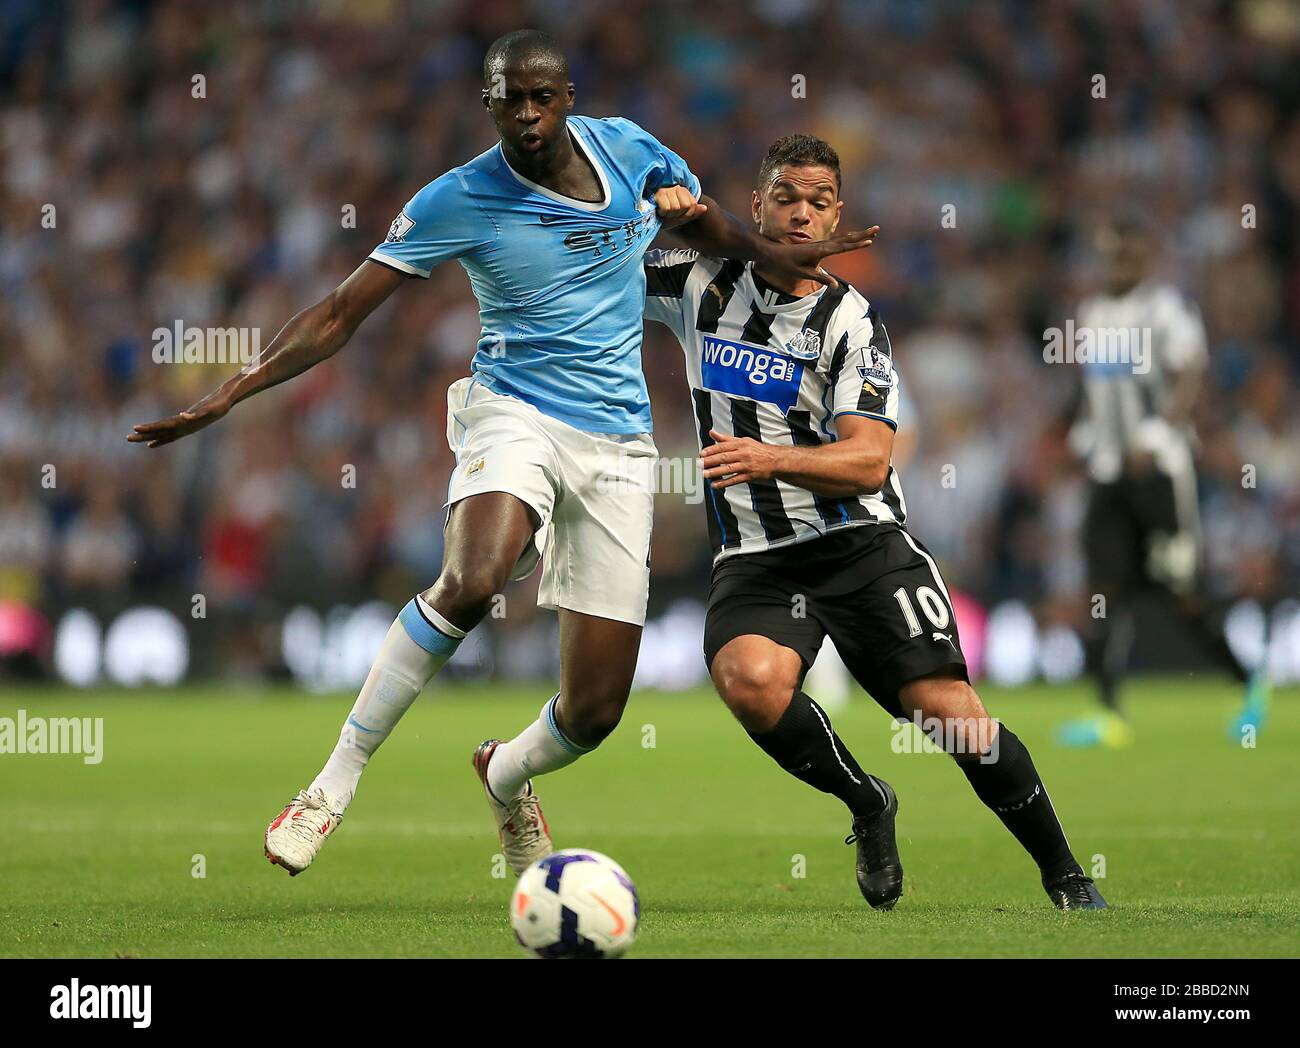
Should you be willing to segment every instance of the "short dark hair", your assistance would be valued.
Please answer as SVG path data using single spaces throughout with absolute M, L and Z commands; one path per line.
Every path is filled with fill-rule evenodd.
M 803 134 L 789 134 L 778 139 L 770 145 L 759 169 L 759 186 L 765 186 L 777 170 L 787 165 L 802 166 L 823 166 L 834 172 L 837 194 L 841 187 L 841 177 L 840 160 L 835 150 L 825 141 L 814 136 Z
M 502 35 L 489 46 L 483 62 L 483 76 L 485 85 L 490 85 L 493 75 L 500 72 L 508 65 L 523 61 L 533 61 L 553 67 L 567 83 L 568 75 L 567 58 L 555 39 L 547 33 L 532 29 L 520 29 Z

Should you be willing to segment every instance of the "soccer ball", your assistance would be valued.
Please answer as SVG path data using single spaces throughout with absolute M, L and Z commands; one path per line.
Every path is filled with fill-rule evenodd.
M 541 958 L 610 958 L 619 956 L 633 944 L 639 923 L 640 909 L 636 888 L 623 869 L 606 855 L 586 849 L 569 849 L 555 852 L 532 865 L 520 876 L 511 901 L 511 918 L 516 937 L 527 952 Z

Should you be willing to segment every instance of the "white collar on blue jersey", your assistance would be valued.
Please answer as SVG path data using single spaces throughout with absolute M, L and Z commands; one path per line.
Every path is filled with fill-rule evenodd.
M 528 179 L 512 168 L 504 156 L 499 142 L 497 148 L 504 166 L 519 182 L 534 191 L 548 198 L 584 211 L 597 212 L 605 210 L 611 202 L 612 196 L 607 176 L 594 151 L 574 124 L 566 121 L 566 126 L 573 138 L 573 143 L 587 159 L 596 173 L 602 189 L 602 200 L 597 202 L 586 202 L 558 193 Z

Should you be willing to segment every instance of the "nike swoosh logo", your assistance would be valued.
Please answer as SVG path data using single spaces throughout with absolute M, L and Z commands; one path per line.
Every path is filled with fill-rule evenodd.
M 616 937 L 622 935 L 626 927 L 626 921 L 621 915 L 595 892 L 591 892 L 592 897 L 607 911 L 616 922 L 616 926 L 612 933 Z
M 548 216 L 545 214 L 539 214 L 540 221 L 544 225 L 550 225 L 562 220 L 564 216 Z

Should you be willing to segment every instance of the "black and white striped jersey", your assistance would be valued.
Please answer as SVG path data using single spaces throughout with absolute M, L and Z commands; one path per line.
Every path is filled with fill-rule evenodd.
M 1139 449 L 1155 454 L 1158 462 L 1168 458 L 1167 471 L 1191 470 L 1191 433 L 1170 426 L 1163 415 L 1176 375 L 1184 370 L 1204 368 L 1208 360 L 1206 332 L 1198 310 L 1175 286 L 1148 279 L 1121 295 L 1100 294 L 1084 300 L 1079 306 L 1074 336 L 1077 357 L 1082 364 L 1084 397 L 1080 421 L 1072 436 L 1076 449 L 1086 455 L 1092 479 L 1104 484 L 1119 478 L 1126 455 Z
M 646 317 L 669 326 L 683 347 L 701 446 L 712 443 L 710 429 L 777 445 L 812 446 L 837 440 L 836 418 L 848 414 L 867 416 L 897 428 L 899 392 L 888 335 L 874 308 L 857 291 L 843 284 L 800 298 L 780 294 L 758 281 L 749 263 L 705 257 L 688 250 L 650 251 L 644 258 L 647 280 Z M 888 522 L 904 525 L 906 510 L 899 478 L 891 464 L 883 489 L 873 495 L 840 497 L 818 495 L 780 480 L 739 484 L 719 491 L 707 486 L 705 504 L 716 561 L 735 554 L 755 552 L 815 539 L 837 529 Z

